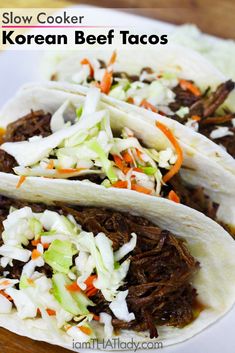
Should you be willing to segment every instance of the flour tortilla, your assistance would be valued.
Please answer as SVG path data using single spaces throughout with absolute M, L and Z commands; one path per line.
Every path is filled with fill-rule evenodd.
M 124 71 L 131 75 L 139 75 L 140 71 L 145 67 L 149 67 L 156 71 L 169 71 L 173 69 L 179 71 L 181 77 L 196 82 L 199 87 L 204 90 L 209 86 L 214 89 L 221 83 L 228 79 L 223 74 L 201 55 L 188 48 L 183 47 L 179 45 L 168 44 L 164 46 L 153 48 L 148 47 L 143 50 L 139 49 L 117 49 L 117 59 L 113 69 L 115 71 Z M 51 54 L 45 57 L 44 64 L 44 69 L 45 75 L 49 80 L 53 74 L 58 81 L 72 82 L 72 78 L 75 73 L 79 71 L 81 60 L 85 58 L 91 59 L 94 58 L 108 62 L 112 54 L 112 50 L 100 50 L 96 49 L 94 50 L 78 51 L 74 53 L 58 54 Z M 181 140 L 209 158 L 213 158 L 217 163 L 235 175 L 235 159 L 230 155 L 221 147 L 203 135 L 190 130 L 189 128 L 171 119 L 164 117 L 158 119 L 162 121 L 170 128 L 176 131 L 176 136 Z M 226 101 L 223 106 L 230 109 L 231 111 L 235 111 L 235 92 L 232 92 Z M 129 104 L 121 101 L 117 103 L 115 99 L 108 97 L 108 102 L 113 104 L 126 111 L 129 110 Z M 142 116 L 147 120 L 152 120 L 152 116 L 146 111 Z
M 27 191 L 20 189 L 17 196 L 28 200 L 49 202 L 56 200 L 68 199 L 79 204 L 100 207 L 110 207 L 111 202 L 113 208 L 123 212 L 127 212 L 147 218 L 162 228 L 167 229 L 179 237 L 184 238 L 191 253 L 200 263 L 200 269 L 193 279 L 193 286 L 198 290 L 198 299 L 206 307 L 191 324 L 181 329 L 166 326 L 158 327 L 159 335 L 158 340 L 162 341 L 164 346 L 181 342 L 190 338 L 200 332 L 223 316 L 233 306 L 235 299 L 235 244 L 231 237 L 217 224 L 200 213 L 186 207 L 161 198 L 150 197 L 129 191 L 114 189 L 111 198 L 109 191 L 101 192 L 99 186 L 95 185 L 91 188 L 89 183 L 84 183 L 79 190 L 75 186 L 75 182 L 71 182 L 68 188 L 65 180 L 49 180 L 37 178 L 35 181 L 29 178 Z M 0 326 L 10 330 L 18 334 L 29 337 L 35 340 L 40 340 L 72 349 L 72 341 L 63 331 L 53 332 L 42 319 L 34 319 L 20 320 L 16 313 L 4 315 L 0 314 Z M 120 333 L 120 341 L 127 341 L 132 338 L 136 341 L 148 341 L 147 333 L 136 333 L 132 331 L 125 330 Z M 7 189 L 14 186 L 14 176 L 2 180 Z M 30 187 L 39 190 L 45 190 L 44 196 L 30 192 Z

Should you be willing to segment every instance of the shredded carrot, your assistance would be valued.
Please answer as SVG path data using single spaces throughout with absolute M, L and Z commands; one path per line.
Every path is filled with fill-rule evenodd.
M 194 115 L 190 118 L 195 121 L 200 121 L 201 119 L 201 117 L 197 115 Z
M 34 260 L 41 256 L 41 253 L 36 249 L 35 248 L 32 252 L 32 253 L 31 257 L 33 261 Z
M 4 290 L 0 290 L 0 294 L 2 295 L 10 301 L 13 301 L 12 297 L 6 293 L 5 294 Z
M 102 79 L 99 85 L 99 89 L 100 88 L 102 93 L 108 94 L 110 91 L 112 84 L 113 76 L 112 72 L 110 72 L 107 70 L 106 70 Z
M 180 203 L 180 200 L 179 196 L 174 192 L 176 191 L 171 190 L 168 195 L 168 199 L 176 203 Z
M 114 187 L 119 188 L 125 188 L 123 189 L 127 188 L 128 184 L 127 181 L 120 181 L 122 180 L 118 181 L 111 185 Z
M 136 167 L 132 169 L 134 170 L 132 171 L 141 172 L 139 173 L 144 173 L 143 169 Z
M 81 172 L 79 171 L 86 169 L 84 168 L 72 168 L 66 169 L 60 168 L 62 169 L 57 169 L 58 173 L 63 174 L 71 174 L 69 173 Z
M 171 179 L 179 170 L 183 162 L 183 153 L 181 148 L 175 137 L 169 129 L 169 128 L 162 123 L 158 121 L 157 120 L 156 125 L 166 136 L 174 147 L 178 157 L 176 162 L 172 168 L 163 176 L 163 182 L 165 183 Z
M 117 167 L 125 174 L 127 174 L 130 169 L 131 168 L 126 167 L 123 159 L 121 158 L 117 155 L 113 155 L 114 161 Z
M 90 287 L 93 286 L 93 281 L 97 279 L 97 275 L 90 275 L 86 280 L 84 283 L 88 286 L 86 287 Z
M 132 184 L 132 190 L 142 193 L 147 194 L 151 194 L 152 192 L 153 191 L 149 189 L 142 186 L 136 184 Z
M 94 287 L 91 289 L 85 291 L 87 292 L 85 292 L 88 298 L 94 296 L 98 291 L 98 289 Z
M 56 315 L 56 311 L 52 309 L 46 309 L 46 313 L 47 312 L 49 316 L 53 316 Z
M 10 282 L 9 280 L 3 280 L 5 281 L 1 282 L 1 285 L 6 286 L 7 286 L 11 283 Z
M 125 162 L 128 163 L 133 163 L 133 159 L 131 155 L 128 151 L 125 151 L 122 155 Z
M 94 77 L 94 69 L 90 61 L 86 58 L 84 58 L 81 62 L 82 65 L 88 65 L 90 70 L 90 76 L 93 77 Z
M 19 180 L 16 186 L 17 189 L 21 187 L 21 185 L 25 182 L 26 178 L 25 176 L 20 176 Z
M 117 155 L 113 155 L 114 161 L 117 167 L 122 170 L 123 168 L 123 162 L 122 158 Z
M 193 83 L 186 80 L 181 79 L 180 81 L 179 79 L 180 87 L 184 90 L 189 90 L 191 92 L 196 96 L 200 96 L 201 94 L 201 93 L 198 87 L 194 84 Z
M 48 249 L 50 245 L 50 243 L 42 243 L 44 249 Z
M 138 158 L 142 160 L 142 152 L 140 150 L 136 149 L 136 153 L 138 157 Z
M 97 315 L 92 313 L 93 315 L 93 320 L 98 321 L 100 321 L 100 316 Z
M 36 246 L 41 243 L 40 237 L 39 239 L 35 239 L 31 241 L 31 244 L 34 246 Z
M 89 335 L 92 333 L 92 330 L 89 328 L 85 326 L 78 326 L 78 330 L 79 328 L 84 334 Z
M 108 94 L 110 91 L 112 85 L 113 77 L 113 72 L 111 68 L 109 67 L 111 66 L 115 63 L 117 55 L 116 51 L 114 51 L 107 66 L 107 69 L 106 69 L 102 79 L 99 85 L 98 86 L 100 89 L 102 93 Z
M 153 112 L 157 113 L 159 111 L 155 108 L 157 107 L 155 107 L 145 99 L 143 99 L 140 105 L 140 106 L 144 108 L 152 111 Z
M 52 160 L 51 159 L 46 168 L 46 169 L 50 170 L 54 168 L 54 161 Z
M 0 146 L 4 141 L 5 129 L 0 127 Z
M 66 289 L 70 291 L 70 292 L 74 292 L 81 291 L 80 287 L 78 286 L 77 282 L 73 282 L 72 284 L 66 285 Z
M 108 64 L 108 67 L 114 64 L 116 60 L 117 56 L 117 52 L 115 51 L 113 52 Z
M 132 97 L 128 97 L 127 100 L 128 103 L 133 104 L 134 104 L 134 99 Z

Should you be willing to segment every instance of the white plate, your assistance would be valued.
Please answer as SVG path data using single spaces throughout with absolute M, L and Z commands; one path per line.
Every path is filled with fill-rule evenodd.
M 0 106 L 2 106 L 17 90 L 22 84 L 31 81 L 40 80 L 40 63 L 43 52 L 41 51 L 5 51 L 0 54 Z M 159 352 L 168 353 L 233 353 L 235 348 L 235 308 L 226 315 L 226 316 L 196 336 L 185 342 L 159 350 Z M 136 26 L 143 28 L 146 33 L 150 33 L 153 30 L 168 33 L 175 27 L 173 25 L 159 21 L 152 20 L 142 17 L 126 14 L 116 11 L 96 8 L 96 16 L 109 16 L 111 23 L 127 21 L 130 19 L 135 21 Z M 137 352 L 142 353 L 139 350 Z

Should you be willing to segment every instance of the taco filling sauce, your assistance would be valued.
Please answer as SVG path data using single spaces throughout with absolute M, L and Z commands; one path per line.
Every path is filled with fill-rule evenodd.
M 81 67 L 80 71 L 74 74 L 71 79 L 73 83 L 85 85 L 98 86 L 102 92 L 116 98 L 166 116 L 175 120 L 204 135 L 225 149 L 229 154 L 235 158 L 235 113 L 221 107 L 234 88 L 234 83 L 230 80 L 218 86 L 216 90 L 212 91 L 209 86 L 207 90 L 202 91 L 193 81 L 182 79 L 179 72 L 173 68 L 165 72 L 155 72 L 149 67 L 144 67 L 138 75 L 130 75 L 125 72 L 116 72 L 113 68 L 116 58 L 115 51 L 109 63 L 95 59 L 89 60 L 85 58 L 81 61 Z
M 44 319 L 74 338 L 86 341 L 96 337 L 96 323 L 102 324 L 106 339 L 121 329 L 148 331 L 150 338 L 158 337 L 157 326 L 168 325 L 181 328 L 190 323 L 198 316 L 203 308 L 197 299 L 196 289 L 191 284 L 194 274 L 200 271 L 199 264 L 188 251 L 186 242 L 178 238 L 168 231 L 162 229 L 143 218 L 101 208 L 72 207 L 60 204 L 48 208 L 44 205 L 27 203 L 0 197 L 0 230 L 1 234 L 0 259 L 1 270 L 0 289 L 0 304 L 4 301 L 5 306 L 0 305 L 0 310 L 10 314 L 15 309 L 20 319 Z

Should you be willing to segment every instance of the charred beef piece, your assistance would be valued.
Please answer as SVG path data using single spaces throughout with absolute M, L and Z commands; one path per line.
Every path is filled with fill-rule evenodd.
M 39 111 L 32 111 L 27 115 L 23 117 L 8 125 L 4 137 L 4 142 L 12 142 L 23 141 L 27 140 L 31 137 L 36 136 L 40 136 L 44 137 L 48 136 L 52 133 L 50 127 L 51 114 L 47 113 L 47 114 L 41 110 Z
M 217 87 L 217 89 L 209 95 L 203 97 L 195 102 L 190 108 L 190 116 L 194 115 L 198 115 L 203 118 L 206 118 L 212 116 L 216 111 L 224 102 L 227 98 L 231 91 L 234 89 L 235 85 L 233 81 L 232 80 L 228 80 Z M 200 113 L 199 115 L 198 113 L 198 109 Z
M 90 310 L 95 313 L 106 312 L 113 316 L 113 324 L 116 329 L 132 329 L 138 331 L 150 330 L 150 337 L 158 337 L 156 325 L 170 325 L 182 328 L 194 319 L 194 306 L 196 302 L 196 291 L 190 284 L 191 278 L 198 269 L 199 264 L 190 254 L 183 241 L 178 239 L 171 233 L 161 229 L 144 218 L 102 208 L 94 208 L 74 207 L 58 204 L 54 207 L 49 207 L 65 215 L 72 214 L 85 231 L 92 231 L 95 235 L 102 231 L 112 240 L 114 250 L 129 241 L 131 232 L 137 232 L 137 245 L 130 257 L 131 261 L 129 271 L 125 282 L 121 289 L 124 290 L 128 289 L 127 303 L 130 311 L 134 312 L 136 319 L 128 323 L 115 318 L 109 308 L 109 303 L 104 298 L 100 290 L 91 298 L 97 305 Z M 12 202 L 15 207 L 31 206 L 37 212 L 42 212 L 47 206 L 36 204 L 31 204 L 0 197 L 0 219 L 1 223 L 6 217 Z M 10 272 L 8 276 L 12 278 L 19 278 L 23 264 L 18 261 L 14 261 L 14 266 L 0 269 L 1 275 L 5 270 Z M 52 274 L 48 265 L 38 269 L 50 278 Z

